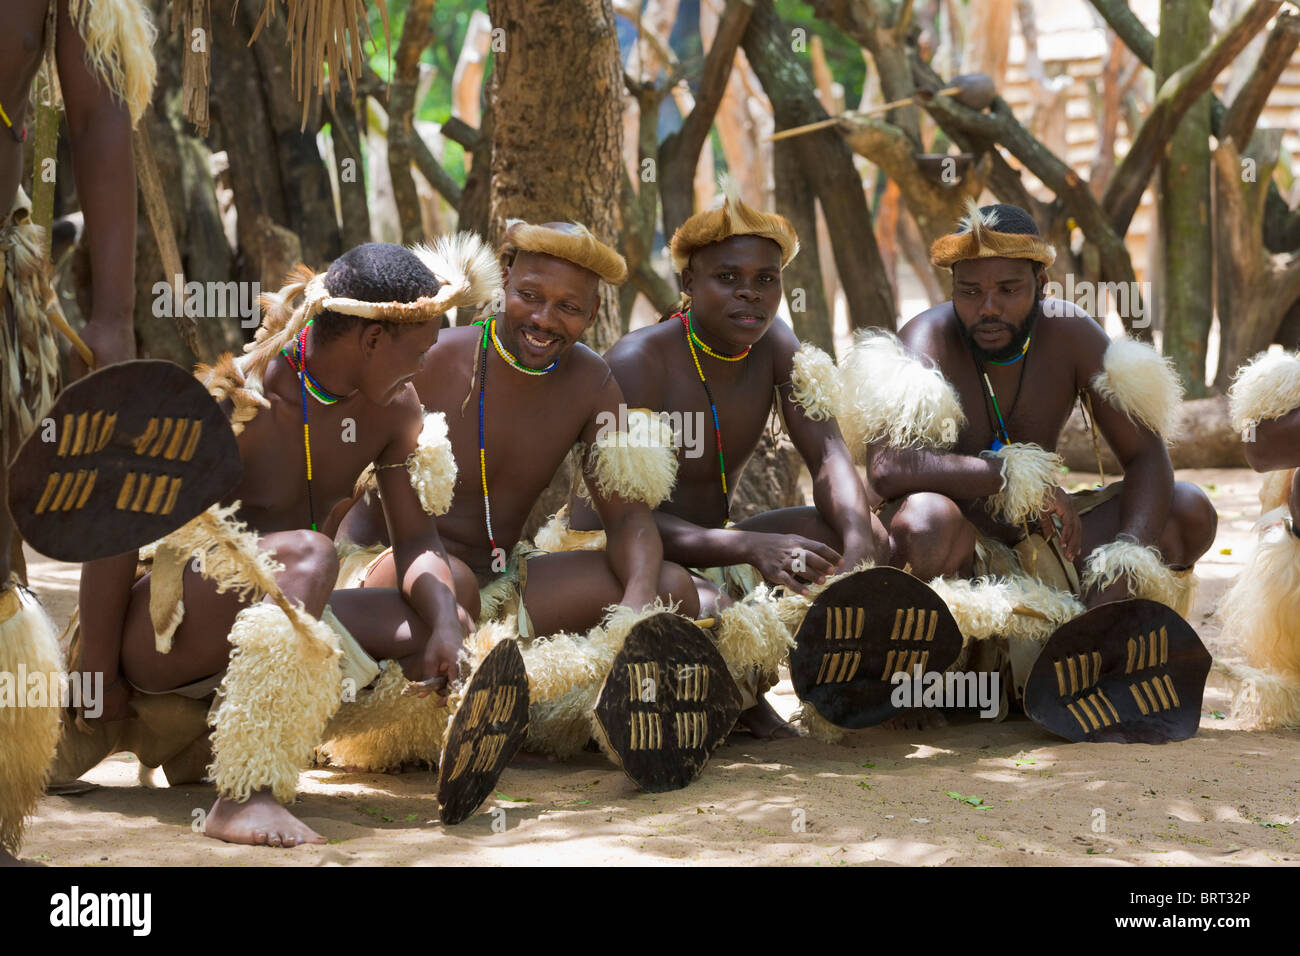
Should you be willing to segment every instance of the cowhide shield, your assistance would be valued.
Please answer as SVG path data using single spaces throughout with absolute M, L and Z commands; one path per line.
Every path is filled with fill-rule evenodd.
M 462 702 L 452 720 L 439 768 L 437 796 L 442 823 L 449 825 L 460 823 L 471 815 L 491 793 L 502 771 L 515 754 L 525 737 L 528 725 L 529 692 L 523 659 L 515 640 L 504 640 L 489 652 L 472 675 L 462 695 Z
M 1158 602 L 1138 599 L 1104 604 L 1062 625 L 1045 644 L 1030 673 L 1023 696 L 1026 712 L 1036 723 L 1071 741 L 1154 743 L 1180 740 L 1193 736 L 1198 729 L 1204 687 L 1211 665 L 1211 656 L 1191 626 L 1173 610 Z
M 10 473 L 9 509 L 24 539 L 42 554 L 66 562 L 83 562 L 135 550 L 176 530 L 234 489 L 243 472 L 234 435 L 218 404 L 188 371 L 168 361 L 144 360 L 114 364 L 65 388 L 44 421 L 26 441 Z
M 816 597 L 796 632 L 796 646 L 789 655 L 792 683 L 799 698 L 826 720 L 842 728 L 856 729 L 877 725 L 899 712 L 890 699 L 896 686 L 894 675 L 947 671 L 961 651 L 963 638 L 945 602 L 923 582 L 899 569 L 884 567 L 858 572 L 830 585 Z
M 714 749 L 728 736 L 740 713 L 742 697 L 724 661 L 705 631 L 676 614 L 662 613 L 644 619 L 631 630 L 602 687 L 595 708 L 596 722 L 609 752 L 638 787 L 650 793 L 681 789 L 698 777 Z

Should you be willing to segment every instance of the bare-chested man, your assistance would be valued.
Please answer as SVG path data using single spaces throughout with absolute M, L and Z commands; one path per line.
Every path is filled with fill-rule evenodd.
M 1186 615 L 1191 567 L 1213 542 L 1217 517 L 1205 494 L 1192 484 L 1175 482 L 1164 438 L 1171 433 L 1181 391 L 1170 367 L 1149 347 L 1126 340 L 1109 341 L 1100 325 L 1072 304 L 1044 298 L 1043 289 L 1054 253 L 1024 210 L 1006 205 L 974 208 L 955 234 L 940 239 L 931 250 L 934 263 L 953 268 L 953 298 L 906 323 L 897 341 L 886 334 L 862 336 L 844 365 L 845 417 L 859 413 L 844 431 L 865 444 L 871 484 L 887 500 L 880 511 L 889 530 L 894 562 L 921 577 L 1011 572 L 999 561 L 1012 556 L 1000 545 L 1015 546 L 1023 569 L 1092 605 L 1133 595 L 1158 599 Z M 1062 464 L 1054 449 L 1075 401 L 1080 400 L 1122 465 L 1125 477 L 1101 490 L 1069 495 L 1056 484 Z
M 30 222 L 31 206 L 20 184 L 24 143 L 35 118 L 28 98 L 36 72 L 51 45 L 63 97 L 77 189 L 84 215 L 92 270 L 92 311 L 81 336 L 100 367 L 134 358 L 133 321 L 136 203 L 130 132 L 150 100 L 155 69 L 151 49 L 154 33 L 143 5 L 133 0 L 14 0 L 5 5 L 0 41 L 0 238 L 0 308 L 4 309 L 0 343 L 0 430 L 3 434 L 0 462 L 0 502 L 8 498 L 7 470 L 14 455 L 55 397 L 59 379 L 56 336 L 47 314 L 60 308 L 52 293 L 42 232 Z M 0 715 L 0 863 L 17 850 L 22 820 L 39 795 L 57 734 L 58 714 L 52 707 Z M 48 627 L 34 598 L 18 596 L 12 576 L 21 547 L 5 505 L 0 508 L 0 670 L 12 671 L 20 661 L 10 661 L 5 650 L 18 647 L 23 631 Z M 69 356 L 74 378 L 87 371 L 80 354 Z M 30 672 L 48 669 L 49 661 L 25 661 Z M 23 758 L 6 750 L 6 744 L 23 747 Z M 41 736 L 47 744 L 31 746 L 28 735 Z M 42 728 L 30 725 L 39 717 Z
M 485 301 L 500 280 L 494 257 L 473 237 L 460 237 L 416 252 L 376 242 L 355 248 L 333 263 L 328 272 L 288 285 L 268 308 L 257 340 L 237 363 L 227 358 L 207 372 L 209 389 L 224 399 L 238 430 L 243 476 L 228 500 L 258 536 L 258 547 L 284 566 L 275 579 L 286 597 L 319 619 L 329 603 L 346 658 L 351 637 L 372 658 L 398 660 L 405 674 L 443 695 L 459 672 L 457 657 L 471 622 L 457 608 L 450 568 L 433 517 L 427 514 L 405 469 L 423 426 L 423 412 L 411 381 L 430 356 L 441 315 L 451 308 Z M 235 593 L 220 594 L 184 554 L 183 615 L 166 654 L 158 650 L 149 596 L 159 565 L 130 590 L 121 637 L 97 649 L 138 693 L 204 697 L 221 684 L 224 700 L 214 719 L 213 772 L 219 797 L 206 819 L 206 834 L 231 842 L 288 846 L 324 840 L 281 805 L 292 798 L 298 768 L 320 740 L 325 721 L 338 706 L 338 665 L 331 657 L 317 672 L 301 661 L 308 641 L 296 635 L 290 619 L 265 603 L 246 607 Z M 331 539 L 317 529 L 336 504 L 352 496 L 355 480 L 373 463 L 394 543 L 394 588 L 333 593 L 339 566 Z M 241 737 L 223 726 L 254 710 L 281 707 Z M 231 657 L 231 645 L 258 628 L 254 645 Z M 85 634 L 87 652 L 100 635 Z M 299 693 L 291 709 L 282 698 Z
M 672 237 L 671 251 L 689 306 L 656 325 L 630 333 L 612 347 L 606 357 L 629 403 L 690 422 L 695 445 L 679 449 L 679 478 L 672 497 L 654 511 L 667 559 L 704 571 L 695 575 L 704 615 L 710 616 L 763 581 L 803 593 L 807 585 L 885 554 L 886 537 L 880 522 L 870 512 L 866 490 L 834 420 L 822 413 L 811 417 L 797 396 L 796 365 L 808 356 L 786 323 L 775 320 L 782 297 L 782 271 L 799 249 L 793 227 L 783 217 L 758 211 L 730 194 L 722 206 L 690 217 Z M 730 524 L 730 497 L 767 424 L 775 400 L 791 438 L 812 473 L 815 506 L 780 509 Z M 750 688 L 753 703 L 741 715 L 741 723 L 760 738 L 793 734 L 762 696 L 762 688 Z M 597 516 L 576 498 L 571 503 L 573 528 L 583 531 L 599 527 Z
M 1234 702 L 1234 714 L 1257 729 L 1300 728 L 1300 355 L 1264 352 L 1238 371 L 1229 395 L 1232 424 L 1243 436 L 1246 458 L 1253 469 L 1266 474 L 1261 492 L 1261 537 L 1239 577 L 1228 591 L 1221 608 L 1225 636 L 1244 652 L 1252 669 L 1239 675 L 1245 684 Z
M 697 614 L 695 593 L 683 568 L 662 562 L 662 549 L 646 500 L 654 504 L 666 489 L 653 493 L 636 473 L 623 474 L 623 481 L 603 481 L 599 458 L 608 450 L 597 447 L 583 457 L 583 477 L 609 532 L 609 551 L 542 555 L 516 549 L 528 514 L 575 443 L 596 446 L 607 420 L 616 418 L 624 396 L 605 361 L 579 341 L 600 307 L 599 281 L 622 282 L 627 268 L 620 256 L 582 227 L 564 223 L 530 224 L 512 220 L 504 236 L 505 282 L 504 310 L 477 325 L 443 331 L 414 387 L 426 409 L 445 411 L 458 475 L 450 510 L 437 523 L 450 557 L 459 602 L 475 618 L 492 616 L 498 609 L 481 607 L 480 590 L 504 579 L 515 583 L 519 630 L 527 638 L 563 631 L 584 632 L 598 622 L 606 606 L 621 604 L 638 610 L 656 599 L 679 600 L 682 614 Z M 366 546 L 384 537 L 372 504 L 356 506 L 341 525 L 339 536 Z M 365 587 L 390 585 L 392 561 L 385 557 L 369 567 Z

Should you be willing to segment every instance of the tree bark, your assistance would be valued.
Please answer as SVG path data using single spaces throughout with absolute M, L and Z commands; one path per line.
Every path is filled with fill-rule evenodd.
M 848 304 L 851 327 L 897 328 L 897 307 L 874 236 L 872 218 L 850 150 L 836 129 L 824 129 L 790 139 L 802 168 L 808 171 L 826 220 Z M 789 34 L 775 14 L 772 0 L 757 0 L 742 45 L 774 107 L 777 129 L 791 128 L 828 118 L 816 98 L 812 84 L 789 50 Z
M 394 58 L 392 79 L 388 86 L 388 161 L 403 243 L 412 244 L 423 240 L 419 198 L 411 170 L 414 159 L 413 140 L 417 137 L 413 125 L 419 74 L 420 57 L 432 38 L 430 23 L 434 0 L 410 0 L 399 45 Z
M 493 133 L 491 168 L 489 237 L 498 243 L 508 217 L 536 223 L 563 220 L 579 221 L 604 242 L 615 242 L 618 231 L 618 201 L 622 172 L 622 70 L 611 0 L 489 0 L 488 9 L 494 26 L 505 30 L 504 50 L 497 53 L 492 83 Z M 602 306 L 585 339 L 602 353 L 622 332 L 615 290 L 602 283 Z
M 1189 107 L 1163 143 L 1156 190 L 1158 241 L 1156 272 L 1158 320 L 1163 331 L 1163 352 L 1172 358 L 1189 398 L 1205 396 L 1206 349 L 1213 316 L 1212 259 L 1210 218 L 1209 101 L 1203 94 Z M 1156 79 L 1163 100 L 1166 82 L 1210 44 L 1210 0 L 1161 0 L 1161 26 L 1155 49 Z M 1124 176 L 1125 162 L 1116 173 L 1116 180 Z
M 790 139 L 774 142 L 775 207 L 778 213 L 788 219 L 801 239 L 799 253 L 783 272 L 784 293 L 789 304 L 794 332 L 801 341 L 808 342 L 835 356 L 831 307 L 824 289 L 822 267 L 816 238 L 816 194 L 800 162 L 797 148 Z
M 1247 466 L 1240 434 L 1233 429 L 1228 414 L 1226 396 L 1188 400 L 1179 408 L 1178 439 L 1168 448 L 1173 468 L 1241 468 Z M 1076 406 L 1059 438 L 1056 449 L 1071 470 L 1096 474 L 1098 465 L 1090 430 Z M 1104 439 L 1098 439 L 1102 465 L 1108 479 L 1121 473 L 1119 465 Z

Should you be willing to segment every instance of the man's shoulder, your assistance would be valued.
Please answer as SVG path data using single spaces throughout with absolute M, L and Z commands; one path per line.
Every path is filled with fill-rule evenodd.
M 910 351 L 927 356 L 937 363 L 942 363 L 949 350 L 957 321 L 951 301 L 945 301 L 929 308 L 913 317 L 899 329 L 898 338 Z
M 624 335 L 605 352 L 604 359 L 616 373 L 622 366 L 637 365 L 648 358 L 656 358 L 661 355 L 667 334 L 674 331 L 668 323 L 660 322 L 630 332 Z
M 1100 368 L 1110 340 L 1103 326 L 1085 310 L 1070 301 L 1052 298 L 1043 300 L 1040 318 L 1041 327 L 1038 338 L 1056 343 L 1051 350 L 1057 354 L 1069 356 L 1087 377 Z

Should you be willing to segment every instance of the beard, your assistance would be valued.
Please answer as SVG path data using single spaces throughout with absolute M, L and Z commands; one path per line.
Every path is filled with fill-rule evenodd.
M 959 322 L 961 335 L 969 350 L 981 361 L 1005 362 L 1015 358 L 1020 354 L 1031 334 L 1041 309 L 1041 299 L 1036 299 L 1033 307 L 1020 328 L 999 320 L 982 321 L 970 328 Z M 982 328 L 1006 329 L 1011 337 L 1010 342 L 1002 348 L 994 351 L 987 350 L 978 345 L 974 338 L 975 331 Z

